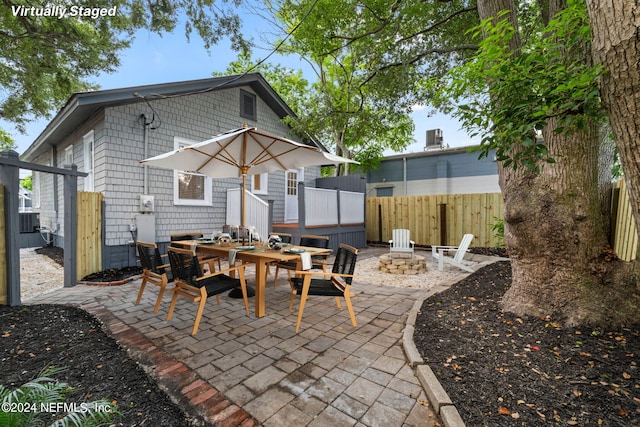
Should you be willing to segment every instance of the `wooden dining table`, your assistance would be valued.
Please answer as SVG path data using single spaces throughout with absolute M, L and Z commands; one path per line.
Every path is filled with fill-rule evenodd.
M 248 246 L 241 243 L 233 243 L 225 245 L 199 240 L 184 240 L 171 242 L 172 244 L 188 248 L 193 248 L 197 253 L 218 255 L 217 256 L 228 258 L 231 250 L 236 249 L 236 259 L 255 264 L 255 313 L 256 317 L 263 317 L 265 313 L 266 265 L 274 261 L 297 262 L 299 268 L 301 259 L 300 253 L 294 253 L 298 250 L 308 252 L 312 255 L 327 255 L 331 253 L 331 249 L 320 248 L 289 245 L 280 250 L 276 250 L 264 248 L 259 244 L 255 245 L 255 249 L 237 249 Z

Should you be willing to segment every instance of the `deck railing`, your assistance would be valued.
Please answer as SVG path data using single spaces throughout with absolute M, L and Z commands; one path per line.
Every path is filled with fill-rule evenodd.
M 245 209 L 245 225 L 255 227 L 258 234 L 264 239 L 268 236 L 269 230 L 268 217 L 269 219 L 269 204 L 247 190 L 245 200 L 247 206 Z M 240 198 L 241 192 L 240 188 L 227 190 L 226 224 L 231 225 L 241 225 L 241 202 Z
M 365 209 L 364 193 L 360 193 L 345 191 L 309 187 L 305 187 L 304 200 L 305 226 L 309 227 L 339 225 L 352 224 L 362 224 L 365 220 L 364 207 Z

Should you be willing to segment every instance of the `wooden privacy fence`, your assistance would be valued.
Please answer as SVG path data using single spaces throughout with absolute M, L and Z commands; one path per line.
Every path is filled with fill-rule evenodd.
M 79 280 L 86 275 L 101 271 L 102 267 L 102 208 L 103 194 L 95 192 L 79 192 L 77 202 L 77 222 L 78 226 L 77 233 L 77 276 Z
M 0 304 L 6 305 L 8 301 L 8 289 L 7 276 L 6 259 L 7 259 L 5 238 L 6 234 L 4 206 L 5 206 L 5 197 L 4 186 L 0 185 L 0 264 L 4 265 L 4 267 L 0 269 Z
M 624 179 L 621 179 L 614 184 L 614 197 L 612 198 L 614 205 L 612 221 L 613 232 L 612 233 L 612 248 L 619 258 L 625 261 L 630 261 L 636 259 L 638 243 L 638 235 L 636 226 L 631 209 L 628 193 Z
M 366 218 L 367 240 L 387 242 L 391 237 L 393 229 L 402 228 L 410 230 L 410 238 L 419 245 L 458 245 L 464 233 L 472 233 L 475 237 L 471 246 L 484 247 L 494 247 L 499 244 L 490 225 L 503 217 L 504 204 L 501 193 L 484 193 L 480 194 L 433 195 L 389 197 L 369 197 L 366 202 Z

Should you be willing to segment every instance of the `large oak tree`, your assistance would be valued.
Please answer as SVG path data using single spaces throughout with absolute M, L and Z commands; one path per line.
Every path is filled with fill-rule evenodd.
M 553 316 L 565 319 L 568 323 L 623 324 L 637 321 L 640 315 L 635 264 L 617 261 L 608 248 L 613 145 L 606 134 L 597 83 L 600 78 L 600 90 L 615 135 L 623 166 L 635 200 L 640 189 L 637 173 L 627 171 L 628 166 L 638 167 L 636 142 L 630 142 L 637 129 L 638 53 L 638 12 L 629 2 L 590 2 L 596 63 L 592 59 L 591 40 L 584 0 L 541 0 L 537 2 L 506 0 L 415 2 L 398 0 L 354 1 L 340 1 L 342 13 L 333 26 L 316 25 L 322 35 L 315 40 L 314 48 L 332 52 L 355 44 L 377 46 L 367 53 L 369 75 L 390 77 L 390 91 L 403 84 L 413 88 L 415 101 L 430 102 L 429 95 L 450 84 L 461 100 L 455 109 L 470 127 L 479 126 L 482 130 L 484 148 L 496 148 L 500 182 L 505 202 L 505 239 L 513 264 L 513 285 L 502 301 L 505 309 L 522 315 Z M 485 22 L 481 31 L 467 33 L 474 16 Z M 609 33 L 614 17 L 627 16 L 621 27 Z M 426 86 L 414 78 L 416 69 L 429 78 Z M 404 75 L 391 73 L 393 69 L 413 71 Z M 636 213 L 640 212 L 640 202 L 635 201 Z

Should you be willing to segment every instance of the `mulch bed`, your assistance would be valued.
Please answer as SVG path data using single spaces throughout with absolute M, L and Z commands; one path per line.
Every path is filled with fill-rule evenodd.
M 610 426 L 640 426 L 640 374 L 637 360 L 640 353 L 639 327 L 617 330 L 584 327 L 570 328 L 551 318 L 519 317 L 501 312 L 499 302 L 511 282 L 510 264 L 505 261 L 487 266 L 454 285 L 448 290 L 426 300 L 417 316 L 414 339 L 417 348 L 436 374 L 468 426 L 534 426 L 547 425 Z M 59 379 L 81 389 L 70 401 L 78 402 L 105 397 L 116 401 L 124 415 L 116 425 L 137 426 L 169 426 L 188 425 L 194 420 L 181 412 L 142 370 L 103 330 L 93 317 L 77 308 L 44 305 L 40 306 L 0 307 L 0 384 L 13 387 L 35 377 L 46 365 L 65 366 L 69 368 Z M 473 248 L 476 253 L 505 256 L 504 250 Z
M 83 282 L 109 283 L 118 282 L 140 275 L 142 272 L 142 268 L 138 266 L 131 266 L 117 269 L 113 268 L 90 274 L 79 280 Z M 48 257 L 61 266 L 64 266 L 64 252 L 62 248 L 51 246 L 44 247 L 35 249 L 35 252 Z
M 187 414 L 169 398 L 132 358 L 110 337 L 103 331 L 101 323 L 91 315 L 78 308 L 54 305 L 28 305 L 17 307 L 0 306 L 0 384 L 12 390 L 30 380 L 35 379 L 44 368 L 52 366 L 67 368 L 54 378 L 78 389 L 65 397 L 65 403 L 79 405 L 93 400 L 104 399 L 115 404 L 122 415 L 114 418 L 114 426 L 180 426 L 203 425 L 203 421 L 196 416 Z
M 501 312 L 499 301 L 511 283 L 511 270 L 509 262 L 498 262 L 483 268 L 445 291 L 426 300 L 417 318 L 414 341 L 421 354 L 437 376 L 468 426 L 529 426 L 552 425 L 603 426 L 640 426 L 640 373 L 637 366 L 640 353 L 639 325 L 628 329 L 612 330 L 585 326 L 568 327 L 552 318 L 519 317 Z

